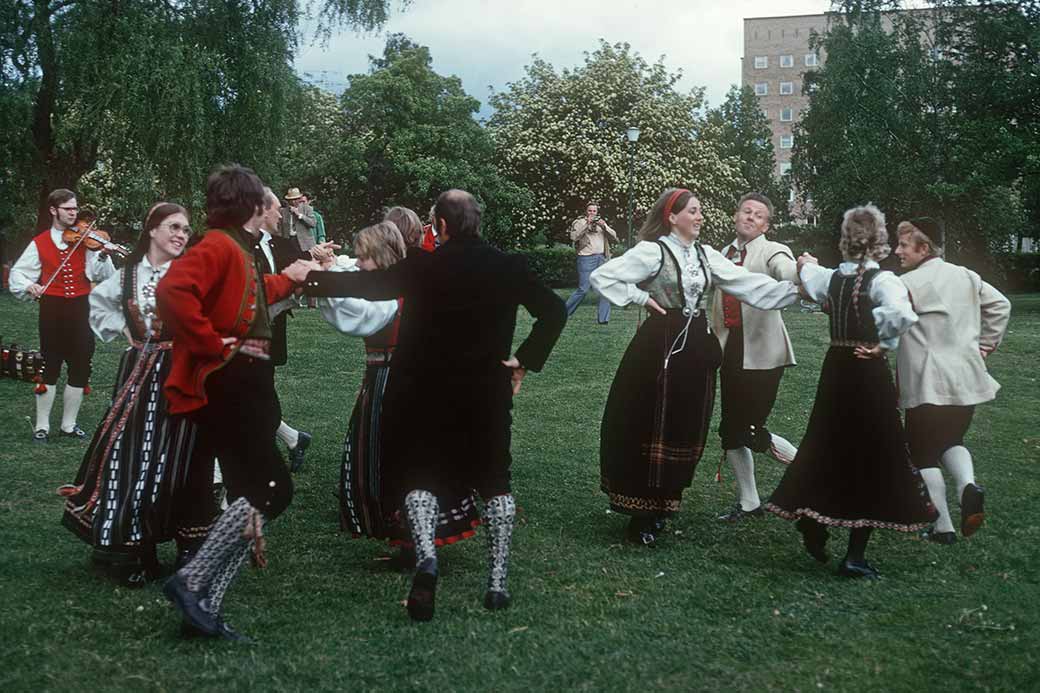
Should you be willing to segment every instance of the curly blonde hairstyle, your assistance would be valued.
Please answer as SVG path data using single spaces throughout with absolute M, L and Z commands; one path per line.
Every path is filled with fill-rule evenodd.
M 867 259 L 879 262 L 889 255 L 890 249 L 884 215 L 875 205 L 869 204 L 849 209 L 844 213 L 839 248 L 845 260 L 849 262 L 864 263 Z
M 394 264 L 405 257 L 406 251 L 404 240 L 397 226 L 390 222 L 384 221 L 360 230 L 354 239 L 354 248 L 355 254 L 359 259 L 368 258 L 372 260 L 379 269 L 385 269 Z

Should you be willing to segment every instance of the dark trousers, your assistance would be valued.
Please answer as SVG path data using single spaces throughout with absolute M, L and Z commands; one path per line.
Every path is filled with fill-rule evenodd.
M 721 392 L 721 418 L 719 432 L 723 449 L 728 450 L 746 447 L 761 453 L 769 449 L 770 441 L 766 421 L 774 405 L 784 368 L 761 370 L 749 370 L 743 368 L 744 348 L 744 336 L 741 326 L 730 330 L 724 352 L 720 374 Z
M 89 295 L 75 298 L 68 298 L 44 295 L 40 300 L 39 319 L 40 349 L 45 362 L 42 382 L 52 386 L 57 383 L 63 362 L 67 364 L 68 374 L 68 385 L 75 387 L 85 387 L 89 382 L 92 358 L 95 348 L 94 336 L 89 325 Z
M 283 512 L 291 502 L 293 494 L 292 480 L 276 443 L 275 435 L 281 419 L 280 406 L 274 386 L 274 368 L 270 361 L 237 354 L 223 367 L 210 375 L 206 383 L 207 405 L 192 415 L 198 426 L 201 444 L 205 453 L 215 456 L 219 461 L 229 502 L 243 496 L 269 520 Z

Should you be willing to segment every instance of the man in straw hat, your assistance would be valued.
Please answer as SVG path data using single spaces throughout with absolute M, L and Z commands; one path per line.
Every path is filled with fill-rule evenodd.
M 921 217 L 899 223 L 897 255 L 905 272 L 901 278 L 908 290 L 919 320 L 903 337 L 899 346 L 897 364 L 900 404 L 906 414 L 905 427 L 913 463 L 919 468 L 939 517 L 927 538 L 940 544 L 951 544 L 957 539 L 947 505 L 942 467 L 954 478 L 961 509 L 961 534 L 969 538 L 984 521 L 984 489 L 975 483 L 972 457 L 962 440 L 972 420 L 975 405 L 994 399 L 1000 386 L 986 371 L 985 360 L 1003 340 L 1010 314 L 1010 301 L 971 270 L 943 261 L 945 240 L 942 224 L 931 217 Z

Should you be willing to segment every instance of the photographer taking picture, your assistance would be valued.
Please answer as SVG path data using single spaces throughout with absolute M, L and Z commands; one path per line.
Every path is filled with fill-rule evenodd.
M 593 271 L 610 259 L 610 242 L 618 240 L 616 232 L 608 226 L 599 214 L 599 206 L 591 201 L 586 208 L 586 215 L 573 221 L 568 232 L 577 252 L 578 287 L 566 302 L 567 316 L 573 314 L 590 289 L 590 277 Z M 600 295 L 597 313 L 598 324 L 604 325 L 608 323 L 610 318 L 610 303 Z

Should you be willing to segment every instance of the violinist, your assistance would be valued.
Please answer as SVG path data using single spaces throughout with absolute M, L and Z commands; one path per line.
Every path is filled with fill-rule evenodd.
M 33 239 L 11 269 L 10 287 L 13 294 L 23 300 L 39 300 L 39 319 L 40 348 L 45 362 L 42 379 L 36 390 L 36 417 L 33 436 L 34 442 L 45 443 L 49 441 L 50 415 L 63 362 L 67 364 L 68 377 L 63 396 L 63 409 L 60 436 L 81 440 L 87 435 L 77 424 L 77 416 L 89 379 L 95 343 L 89 323 L 89 295 L 92 283 L 104 282 L 115 270 L 103 247 L 95 242 L 97 249 L 88 249 L 84 238 L 73 240 L 79 208 L 74 191 L 58 189 L 49 193 L 48 204 L 52 219 L 51 228 Z

